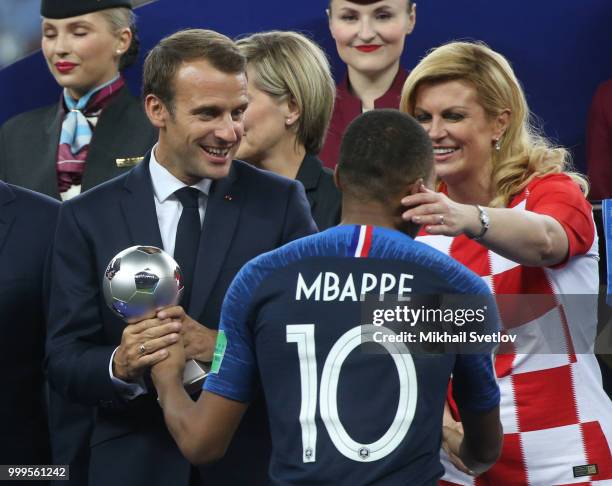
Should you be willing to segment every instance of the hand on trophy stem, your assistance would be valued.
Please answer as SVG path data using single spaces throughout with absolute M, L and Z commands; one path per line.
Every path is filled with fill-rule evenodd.
M 143 319 L 137 322 L 130 321 L 123 331 L 121 342 L 113 358 L 113 372 L 114 376 L 124 381 L 132 381 L 140 377 L 146 369 L 163 360 L 168 356 L 168 347 L 176 343 L 180 340 L 181 323 L 167 319 L 161 319 L 155 317 Z
M 180 305 L 163 309 L 156 315 L 160 319 L 170 319 L 181 323 L 181 335 L 184 343 L 186 359 L 195 359 L 199 361 L 206 362 L 212 361 L 217 335 L 217 331 L 210 329 L 199 323 L 186 314 L 184 310 Z

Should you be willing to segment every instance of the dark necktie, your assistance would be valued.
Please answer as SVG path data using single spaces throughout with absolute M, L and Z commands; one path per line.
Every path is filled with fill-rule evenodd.
M 181 203 L 183 208 L 178 224 L 175 242 L 174 257 L 180 267 L 184 282 L 184 291 L 181 303 L 186 313 L 188 310 L 195 266 L 201 231 L 198 200 L 200 193 L 198 189 L 191 187 L 183 187 L 174 193 Z

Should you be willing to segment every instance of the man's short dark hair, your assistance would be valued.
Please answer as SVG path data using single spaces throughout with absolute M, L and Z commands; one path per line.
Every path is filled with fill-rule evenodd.
M 246 61 L 232 40 L 224 35 L 211 30 L 197 29 L 187 29 L 175 33 L 161 40 L 149 53 L 145 59 L 143 77 L 143 97 L 152 94 L 158 97 L 166 106 L 169 111 L 173 112 L 174 90 L 174 79 L 177 71 L 182 63 L 201 59 L 208 61 L 215 69 L 230 74 L 245 72 Z
M 357 198 L 382 202 L 387 202 L 403 195 L 410 184 L 421 178 L 427 181 L 433 169 L 433 148 L 428 135 L 416 120 L 409 115 L 389 109 L 367 111 L 351 122 L 346 131 L 342 140 L 338 165 L 338 170 L 343 192 Z

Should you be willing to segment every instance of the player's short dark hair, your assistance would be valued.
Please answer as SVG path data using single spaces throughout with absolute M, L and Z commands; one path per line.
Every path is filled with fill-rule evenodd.
M 390 109 L 381 109 L 366 112 L 351 122 L 346 131 L 342 140 L 338 165 L 338 172 L 343 192 L 356 198 L 386 202 L 401 196 L 408 186 L 419 178 L 428 179 L 433 169 L 433 148 L 428 135 L 416 120 L 409 115 Z
M 163 39 L 150 51 L 145 60 L 143 75 L 143 97 L 152 94 L 156 96 L 165 104 L 167 109 L 172 113 L 174 106 L 174 78 L 181 64 L 185 62 L 200 60 L 206 60 L 216 69 L 224 73 L 231 74 L 244 72 L 246 67 L 246 60 L 232 40 L 226 36 L 211 30 L 199 29 L 186 29 L 175 33 Z

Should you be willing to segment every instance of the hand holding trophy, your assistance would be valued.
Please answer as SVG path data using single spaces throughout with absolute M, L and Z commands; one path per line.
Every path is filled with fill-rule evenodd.
M 161 249 L 151 246 L 133 246 L 122 251 L 113 257 L 108 265 L 103 278 L 103 294 L 108 307 L 125 321 L 144 316 L 157 309 L 178 304 L 183 294 L 184 288 L 180 268 L 174 259 Z M 191 359 L 186 362 L 183 377 L 183 382 L 188 391 L 197 390 L 208 373 L 208 368 L 204 363 Z

